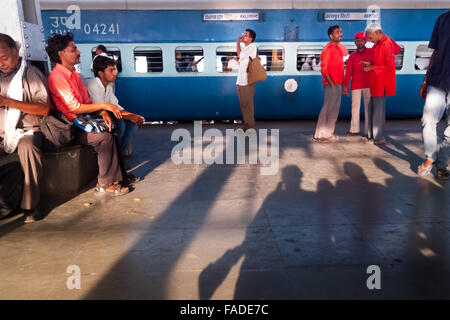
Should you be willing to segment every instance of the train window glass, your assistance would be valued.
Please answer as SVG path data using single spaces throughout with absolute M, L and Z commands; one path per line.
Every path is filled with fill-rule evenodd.
M 428 45 L 419 45 L 416 50 L 416 54 L 415 67 L 416 70 L 427 70 L 429 65 L 430 60 L 434 49 L 428 48 Z
M 204 59 L 203 48 L 199 47 L 177 47 L 175 50 L 175 67 L 177 72 L 204 72 Z
M 122 66 L 121 53 L 119 48 L 115 47 L 106 47 L 108 56 L 112 57 L 116 62 L 117 64 L 117 68 L 118 72 L 121 72 L 122 70 Z M 93 59 L 96 55 L 96 47 L 94 47 L 91 52 L 92 58 Z
M 136 73 L 163 72 L 163 66 L 162 49 L 159 47 L 153 47 L 147 46 L 149 47 L 138 47 L 134 48 L 134 53 L 135 69 Z
M 257 52 L 258 55 L 261 59 L 261 64 L 265 67 L 266 71 L 283 71 L 284 69 L 285 51 L 283 47 L 265 46 L 259 46 Z
M 297 48 L 297 71 L 320 71 L 320 56 L 323 49 L 323 45 L 302 45 Z
M 404 48 L 405 47 L 401 45 L 401 49 L 399 53 L 396 55 L 395 56 L 395 60 L 396 70 L 401 70 L 403 66 Z
M 220 72 L 237 72 L 239 68 L 239 63 L 237 60 L 237 55 L 236 48 L 235 46 L 229 47 L 218 47 L 216 51 L 216 63 L 217 71 Z

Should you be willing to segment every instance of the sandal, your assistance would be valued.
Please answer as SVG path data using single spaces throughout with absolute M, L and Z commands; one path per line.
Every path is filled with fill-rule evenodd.
M 418 168 L 417 174 L 421 176 L 426 176 L 431 172 L 433 165 L 433 164 L 426 166 L 425 166 L 423 162 Z
M 438 168 L 436 172 L 436 178 L 440 180 L 445 180 L 449 179 L 450 174 L 449 173 L 447 169 L 443 168 Z
M 362 137 L 361 140 L 362 143 L 367 144 L 373 144 L 374 142 L 374 140 L 366 137 Z
M 383 145 L 387 142 L 386 141 L 385 139 L 381 139 L 377 140 L 373 140 L 373 143 L 376 145 Z
M 317 143 L 327 143 L 331 141 L 325 138 L 313 138 L 313 141 Z
M 124 187 L 120 184 L 118 183 L 114 183 L 106 187 L 106 185 L 97 184 L 95 188 L 95 192 L 98 194 L 111 194 L 115 196 L 120 196 L 129 193 L 130 189 L 128 187 Z
M 141 180 L 140 177 L 138 177 L 132 174 L 127 174 L 125 180 L 127 184 L 137 183 L 138 182 Z

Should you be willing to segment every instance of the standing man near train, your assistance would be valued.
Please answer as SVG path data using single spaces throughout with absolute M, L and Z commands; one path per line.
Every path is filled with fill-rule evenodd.
M 423 112 L 422 123 L 425 154 L 425 161 L 418 167 L 418 175 L 425 176 L 430 173 L 434 162 L 436 162 L 436 179 L 449 179 L 449 173 L 447 169 L 450 154 L 450 31 L 450 10 L 440 16 L 437 20 L 434 27 L 429 44 L 429 48 L 434 49 L 427 72 L 420 89 L 420 96 L 426 99 Z M 446 118 L 446 127 L 443 139 L 438 153 L 437 149 L 437 134 L 436 130 L 437 124 L 445 114 Z
M 343 57 L 348 55 L 348 51 L 345 46 L 340 43 L 342 39 L 342 32 L 338 24 L 328 28 L 328 34 L 330 41 L 325 47 L 321 55 L 321 72 L 323 76 L 323 83 L 325 90 L 325 94 L 323 106 L 319 116 L 314 137 L 314 141 L 319 142 L 326 142 L 337 141 L 338 137 L 334 135 L 335 125 L 339 112 L 343 90 L 344 74 L 344 64 Z
M 364 131 L 367 135 L 368 127 L 368 105 L 371 97 L 370 92 L 370 80 L 368 74 L 364 72 L 361 61 L 372 61 L 372 48 L 366 48 L 366 44 L 367 40 L 362 31 L 355 34 L 355 44 L 357 48 L 349 57 L 347 61 L 344 84 L 344 94 L 348 96 L 349 92 L 350 79 L 351 81 L 352 112 L 350 130 L 346 134 L 350 136 L 355 136 L 360 134 L 360 112 L 361 98 L 363 95 L 364 101 L 365 120 Z
M 389 37 L 385 35 L 382 31 L 381 25 L 374 23 L 366 27 L 365 34 L 368 40 L 374 43 L 373 49 L 373 61 L 364 61 L 360 62 L 364 65 L 363 71 L 369 72 L 370 78 L 371 99 L 368 108 L 368 130 L 367 137 L 362 138 L 362 143 L 373 143 L 379 145 L 385 144 L 384 128 L 385 124 L 385 111 L 386 97 L 396 95 L 396 74 L 395 55 L 399 53 L 401 48 Z
M 244 33 L 237 40 L 237 55 L 239 58 L 239 69 L 236 83 L 237 87 L 238 97 L 239 98 L 243 122 L 244 132 L 251 128 L 255 130 L 254 107 L 254 90 L 255 84 L 249 85 L 247 79 L 247 69 L 250 56 L 253 60 L 257 54 L 257 48 L 255 43 L 256 33 L 251 29 L 246 29 Z M 244 49 L 241 49 L 241 41 L 245 45 Z

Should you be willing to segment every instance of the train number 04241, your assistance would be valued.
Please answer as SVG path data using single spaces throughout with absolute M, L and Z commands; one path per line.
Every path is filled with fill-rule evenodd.
M 94 25 L 88 24 L 84 24 L 83 30 L 86 35 L 94 34 L 94 33 L 98 35 L 112 35 L 119 34 L 119 24 L 109 24 L 111 25 L 105 24 L 97 24 L 97 23 Z

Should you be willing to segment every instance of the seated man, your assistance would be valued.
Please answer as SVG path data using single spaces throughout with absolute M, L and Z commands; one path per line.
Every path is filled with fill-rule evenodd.
M 0 33 L 0 135 L 1 139 L 0 150 L 10 154 L 17 150 L 25 180 L 21 203 L 20 207 L 25 211 L 25 223 L 32 222 L 40 218 L 40 214 L 37 208 L 40 200 L 40 193 L 39 186 L 40 180 L 43 176 L 42 156 L 41 152 L 43 137 L 40 131 L 39 118 L 48 115 L 50 108 L 50 101 L 46 78 L 37 68 L 27 65 L 25 59 L 19 56 L 19 49 L 16 43 L 10 36 Z
M 48 41 L 48 45 L 46 50 L 52 62 L 56 64 L 49 76 L 49 88 L 54 102 L 56 106 L 69 120 L 73 121 L 77 116 L 77 114 L 86 114 L 99 113 L 104 119 L 107 124 L 110 119 L 108 111 L 113 113 L 118 118 L 122 118 L 120 109 L 116 106 L 106 102 L 92 103 L 85 86 L 80 79 L 80 75 L 75 71 L 74 66 L 80 62 L 80 52 L 77 48 L 73 40 L 73 36 L 70 32 L 64 35 L 54 34 Z M 98 181 L 96 192 L 101 193 L 110 193 L 114 195 L 122 195 L 129 192 L 129 188 L 122 186 L 123 177 L 119 162 L 116 145 L 113 136 L 107 132 L 98 133 L 79 130 L 79 139 L 81 144 L 92 146 L 97 153 L 99 170 Z
M 137 125 L 141 125 L 145 121 L 144 117 L 129 112 L 119 105 L 119 103 L 114 91 L 114 83 L 118 73 L 116 67 L 116 62 L 112 59 L 107 57 L 99 56 L 94 62 L 93 67 L 95 78 L 88 81 L 87 86 L 88 91 L 93 103 L 104 102 L 108 102 L 118 107 L 121 111 L 122 119 L 115 119 L 121 156 L 128 160 L 132 152 L 132 137 L 137 129 Z M 129 164 L 126 160 L 125 166 L 129 169 Z

